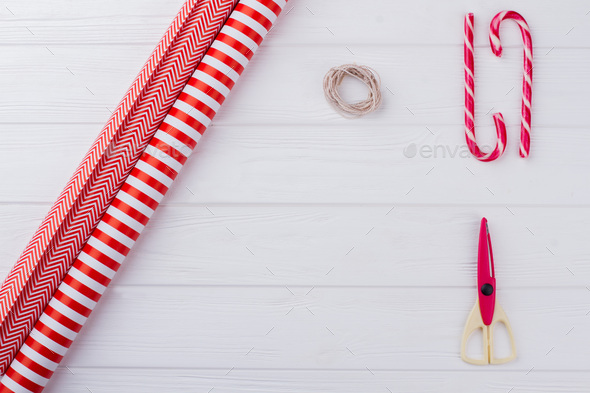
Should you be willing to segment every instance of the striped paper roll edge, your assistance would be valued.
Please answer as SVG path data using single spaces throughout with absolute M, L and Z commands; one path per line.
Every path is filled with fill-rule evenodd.
M 4 372 L 51 298 L 66 273 L 144 150 L 234 7 L 238 0 L 190 0 L 184 6 L 170 27 L 113 116 L 98 138 L 55 205 L 12 270 L 0 290 L 0 301 L 2 316 L 0 331 L 0 375 Z
M 20 393 L 41 392 L 56 369 L 138 237 L 180 170 L 263 39 L 286 4 L 286 0 L 241 0 L 232 13 L 171 110 L 82 251 L 10 367 L 0 382 L 0 393 Z

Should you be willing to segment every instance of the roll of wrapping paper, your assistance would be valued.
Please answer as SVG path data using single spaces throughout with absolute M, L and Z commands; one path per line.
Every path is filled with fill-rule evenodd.
M 13 392 L 38 392 L 42 391 L 128 253 L 190 154 L 263 39 L 286 4 L 286 0 L 241 0 L 238 4 L 171 110 L 85 246 L 4 376 L 0 381 L 0 393 Z
M 181 10 L 95 142 L 70 181 L 4 282 L 0 290 L 0 375 L 4 372 L 49 301 L 82 248 L 143 152 L 234 7 L 238 0 L 188 0 Z

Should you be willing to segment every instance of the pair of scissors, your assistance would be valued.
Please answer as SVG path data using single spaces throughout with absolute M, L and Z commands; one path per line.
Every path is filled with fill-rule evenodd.
M 477 283 L 478 297 L 474 306 L 467 320 L 463 335 L 461 347 L 461 356 L 464 361 L 475 365 L 500 364 L 508 362 L 512 360 L 516 357 L 516 350 L 511 327 L 505 312 L 496 300 L 496 281 L 494 271 L 494 265 L 490 234 L 488 228 L 487 219 L 484 217 L 481 221 L 479 237 L 477 274 Z M 504 358 L 498 358 L 494 357 L 493 334 L 494 325 L 499 322 L 505 325 L 510 340 L 511 350 L 511 355 Z M 483 357 L 479 359 L 469 357 L 466 352 L 466 347 L 468 339 L 477 329 L 481 329 L 483 334 Z

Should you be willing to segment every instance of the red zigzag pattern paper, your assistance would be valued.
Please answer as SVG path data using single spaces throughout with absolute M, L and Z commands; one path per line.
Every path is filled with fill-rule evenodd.
M 0 289 L 0 375 L 4 372 L 49 301 L 63 278 L 120 188 L 193 72 L 236 4 L 238 0 L 189 0 L 181 10 L 109 121 L 10 273 Z
M 140 159 L 80 254 L 76 261 L 0 383 L 0 393 L 26 393 L 42 391 L 128 253 L 185 162 L 263 39 L 286 4 L 286 0 L 241 0 L 235 9 Z

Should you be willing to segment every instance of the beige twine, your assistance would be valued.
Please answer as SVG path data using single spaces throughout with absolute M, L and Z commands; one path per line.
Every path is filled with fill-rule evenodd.
M 382 99 L 380 88 L 381 81 L 379 75 L 371 67 L 353 64 L 347 64 L 331 68 L 325 76 L 323 82 L 323 86 L 326 99 L 334 108 L 346 117 L 357 118 L 374 111 L 380 106 Z M 359 80 L 369 88 L 369 93 L 366 100 L 361 101 L 350 104 L 344 101 L 341 97 L 338 91 L 338 87 L 346 76 L 350 76 Z

